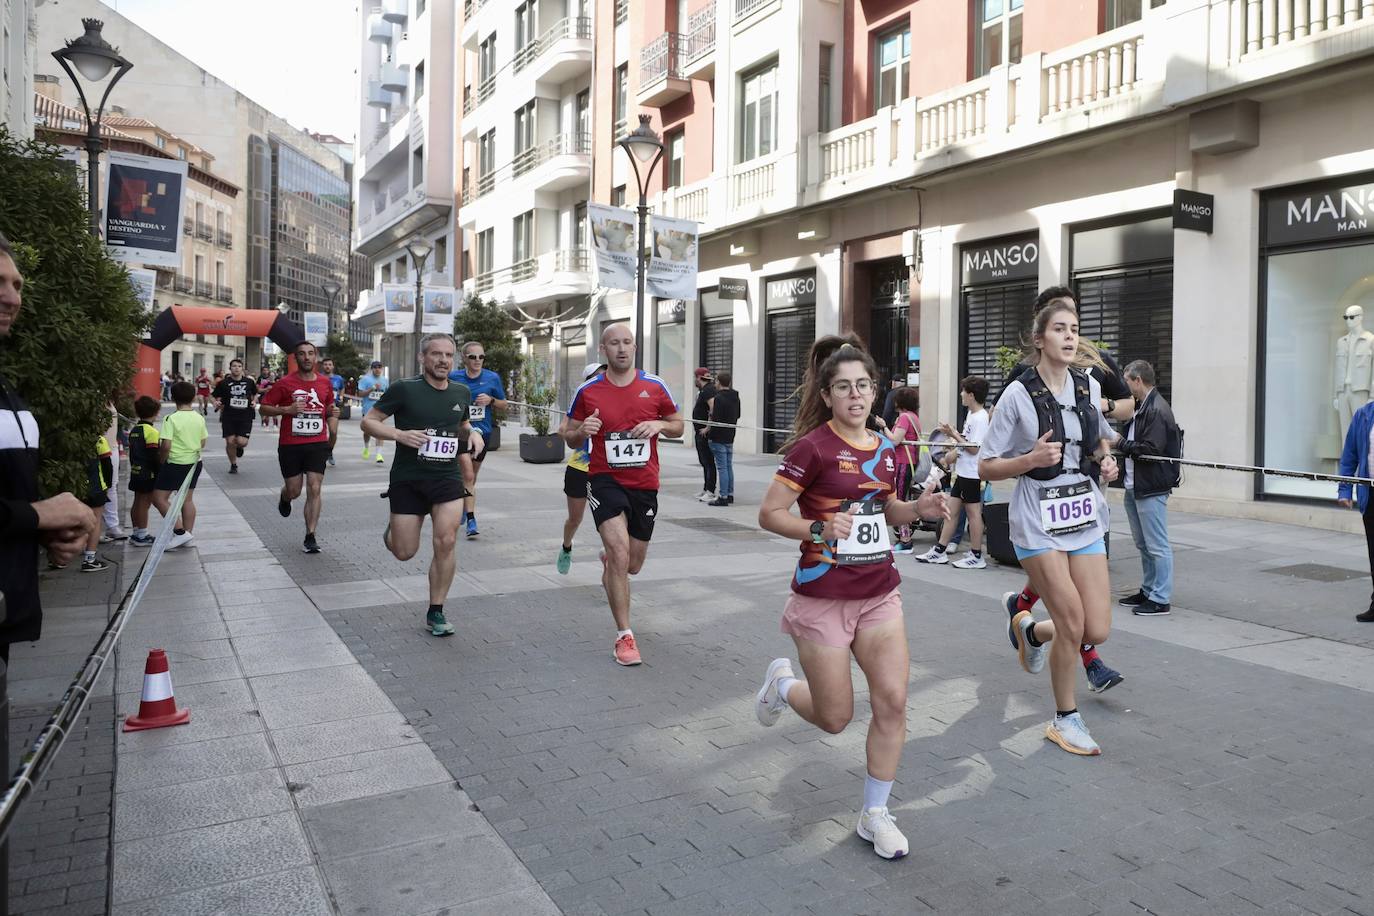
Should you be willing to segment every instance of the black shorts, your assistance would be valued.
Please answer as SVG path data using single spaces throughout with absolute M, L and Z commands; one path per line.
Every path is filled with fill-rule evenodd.
M 626 489 L 608 473 L 588 476 L 587 494 L 596 527 L 600 528 L 603 523 L 622 514 L 626 516 L 629 536 L 637 540 L 647 542 L 651 540 L 657 513 L 657 490 Z
M 397 481 L 390 484 L 388 495 L 391 514 L 423 516 L 429 514 L 434 506 L 463 499 L 468 494 L 459 477 L 425 480 L 411 480 Z
M 563 491 L 567 497 L 577 499 L 587 499 L 587 491 L 588 472 L 573 467 L 569 464 L 565 469 Z
M 487 456 L 488 452 L 486 444 L 489 440 L 485 434 L 483 437 L 484 446 L 480 454 L 472 454 L 471 448 L 465 444 L 465 450 L 475 465 L 483 462 Z
M 288 445 L 279 445 L 278 451 L 279 465 L 283 479 L 289 479 L 307 473 L 325 474 L 328 459 L 331 451 L 328 442 L 322 442 Z
M 950 490 L 950 495 L 966 503 L 980 503 L 982 498 L 982 480 L 975 478 L 968 478 L 961 476 L 956 476 Z
M 194 469 L 194 474 L 190 486 L 191 491 L 195 488 L 202 470 L 202 463 L 198 461 L 195 465 L 187 465 L 166 463 L 159 468 L 155 482 L 155 490 L 174 491 L 178 490 L 189 473 Z
M 155 484 L 155 477 L 144 479 L 130 479 L 129 484 L 130 491 L 135 494 L 150 494 L 156 489 Z
M 222 438 L 239 437 L 250 438 L 253 426 L 253 417 L 251 413 L 238 417 L 221 414 Z

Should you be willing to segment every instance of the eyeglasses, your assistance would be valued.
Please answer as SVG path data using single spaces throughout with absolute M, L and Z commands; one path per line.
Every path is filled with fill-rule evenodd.
M 875 384 L 873 380 L 868 378 L 861 378 L 852 383 L 846 379 L 832 384 L 829 389 L 832 394 L 839 397 L 847 397 L 855 390 L 861 395 L 871 394 L 875 389 Z
M 1349 321 L 1353 321 L 1363 316 L 1351 315 L 1344 316 L 1344 320 Z
M 467 354 L 466 358 L 470 360 L 484 360 L 486 355 L 482 354 Z

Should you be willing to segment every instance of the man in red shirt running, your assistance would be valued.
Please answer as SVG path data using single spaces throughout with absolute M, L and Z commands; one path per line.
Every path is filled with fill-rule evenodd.
M 206 370 L 203 366 L 195 380 L 196 390 L 196 402 L 204 416 L 208 416 L 208 408 L 213 388 L 212 381 Z
M 298 371 L 281 377 L 260 400 L 260 410 L 263 417 L 287 417 L 280 431 L 278 452 L 279 464 L 284 483 L 279 497 L 278 510 L 282 517 L 290 517 L 292 501 L 299 496 L 304 485 L 306 496 L 304 515 L 306 531 L 302 549 L 307 554 L 320 553 L 315 534 L 322 506 L 322 485 L 330 450 L 328 419 L 332 414 L 334 388 L 330 379 L 314 371 L 318 356 L 315 345 L 302 341 L 293 349 Z
M 600 347 L 607 372 L 584 383 L 574 396 L 563 432 L 564 440 L 573 448 L 589 447 L 588 503 L 604 546 L 603 584 L 617 629 L 612 658 L 622 666 L 641 664 L 641 656 L 630 627 L 630 597 L 629 576 L 638 573 L 644 563 L 657 512 L 657 493 L 659 482 L 658 435 L 682 436 L 684 425 L 682 414 L 663 380 L 635 368 L 634 334 L 626 324 L 613 324 L 603 331 Z

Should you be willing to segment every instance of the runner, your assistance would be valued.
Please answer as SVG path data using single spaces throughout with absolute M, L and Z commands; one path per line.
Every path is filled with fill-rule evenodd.
M 1101 390 L 1100 408 L 1106 417 L 1113 420 L 1128 420 L 1134 415 L 1135 401 L 1116 361 L 1107 352 L 1097 352 L 1098 361 L 1088 358 L 1085 351 L 1075 361 L 1076 366 L 1087 371 L 1099 383 Z M 1080 648 L 1080 658 L 1092 692 L 1101 693 L 1123 682 L 1124 676 L 1104 662 L 1094 644 L 1083 644 Z M 1019 592 L 1007 592 L 1002 595 L 1001 605 L 1011 617 L 1022 611 L 1030 611 L 1040 598 L 1028 580 Z M 1067 299 L 1078 305 L 1073 290 L 1063 286 L 1045 288 L 1038 296 L 1033 310 L 1037 313 L 1053 300 Z M 1023 361 L 1011 370 L 994 402 L 994 407 L 1011 382 L 1031 370 Z M 1096 479 L 1097 465 L 1089 465 L 1088 474 Z M 1128 599 L 1122 599 L 1122 604 L 1129 607 Z
M 364 434 L 380 441 L 391 440 L 397 443 L 394 463 L 390 472 L 390 519 L 383 537 L 387 549 L 399 560 L 408 560 L 416 554 L 425 514 L 431 515 L 433 555 L 429 571 L 429 605 L 425 621 L 433 637 L 453 635 L 454 628 L 446 619 L 442 608 L 456 570 L 455 551 L 465 492 L 458 457 L 470 448 L 479 452 L 485 447 L 483 438 L 467 421 L 471 395 L 464 386 L 450 382 L 449 373 L 454 364 L 455 344 L 451 335 L 438 333 L 424 336 L 420 343 L 421 376 L 396 381 L 376 402 L 361 422 Z M 395 417 L 394 428 L 384 424 L 388 417 Z
M 361 397 L 361 415 L 364 419 L 367 413 L 385 393 L 389 386 L 389 381 L 382 373 L 383 364 L 377 360 L 371 362 L 370 372 L 359 378 L 358 393 Z M 362 454 L 363 460 L 370 460 L 370 438 L 365 431 Z M 380 464 L 384 463 L 381 447 L 381 440 L 378 440 L 376 459 L 376 463 Z
M 493 422 L 492 411 L 507 408 L 506 395 L 499 374 L 484 367 L 485 353 L 483 344 L 479 341 L 468 341 L 462 346 L 463 365 L 452 372 L 449 378 L 468 386 L 473 398 L 470 410 L 470 419 L 474 428 L 486 438 L 490 438 Z M 476 480 L 487 452 L 483 451 L 463 458 L 464 482 L 468 494 L 465 500 L 465 522 L 467 539 L 475 539 L 479 533 L 475 514 Z
M 275 383 L 275 380 L 271 373 L 264 371 L 257 381 L 257 389 L 259 404 L 265 399 Z M 261 424 L 264 429 L 278 424 L 278 419 L 261 413 Z
M 780 628 L 793 637 L 805 679 L 795 678 L 789 658 L 777 658 L 770 663 L 754 709 L 761 724 L 772 727 L 786 707 L 831 735 L 841 733 L 853 717 L 851 654 L 865 672 L 872 711 L 867 738 L 867 770 L 857 831 L 883 859 L 905 856 L 910 846 L 886 808 L 906 737 L 906 708 L 909 659 L 898 575 L 890 548 L 889 526 L 910 524 L 923 514 L 942 515 L 946 510 L 941 494 L 931 490 L 914 502 L 899 501 L 895 495 L 896 467 L 893 443 L 866 428 L 877 387 L 877 368 L 869 354 L 846 345 L 824 361 L 815 375 L 805 401 L 821 407 L 798 414 L 781 463 L 762 502 L 758 518 L 762 529 L 799 541 L 801 553 Z
M 583 519 L 587 501 L 587 485 L 589 461 L 589 444 L 585 443 L 579 447 L 575 447 L 567 461 L 563 489 L 567 500 L 568 514 L 563 527 L 563 539 L 556 565 L 558 573 L 566 575 L 570 570 L 573 539 Z M 589 381 L 605 369 L 603 364 L 592 363 L 584 368 L 584 381 Z M 565 417 L 560 427 L 560 436 L 568 422 Z
M 278 452 L 279 464 L 284 483 L 279 497 L 278 510 L 282 517 L 290 517 L 292 503 L 301 493 L 303 485 L 306 492 L 304 515 L 306 532 L 301 550 L 308 554 L 320 553 L 316 534 L 322 503 L 322 486 L 327 464 L 329 435 L 326 420 L 333 404 L 333 388 L 329 380 L 315 372 L 317 350 L 314 344 L 301 341 L 293 350 L 298 370 L 278 380 L 267 395 L 260 399 L 262 415 L 289 418 L 280 433 Z
M 156 398 L 144 396 L 135 400 L 134 407 L 138 420 L 129 432 L 129 484 L 133 497 L 129 518 L 134 529 L 130 541 L 136 547 L 150 547 L 156 538 L 148 533 L 148 518 L 160 462 L 160 436 L 154 423 L 162 406 Z
M 222 379 L 213 392 L 215 408 L 220 414 L 225 451 L 230 463 L 228 474 L 238 474 L 237 459 L 242 457 L 251 435 L 255 400 L 258 395 L 257 384 L 243 373 L 243 360 L 236 358 L 230 361 L 230 374 Z
M 203 366 L 195 380 L 196 407 L 198 406 L 203 416 L 208 416 L 208 409 L 214 384 Z
M 344 386 L 344 378 L 336 373 L 333 359 L 327 357 L 322 360 L 321 365 L 323 375 L 330 380 L 334 394 L 334 404 L 327 419 L 330 433 L 329 440 L 330 451 L 328 459 L 328 466 L 335 466 L 334 450 L 337 443 L 340 406 L 343 402 L 341 397 Z
M 1081 643 L 1100 644 L 1109 635 L 1111 618 L 1108 568 L 1103 536 L 1109 529 L 1108 508 L 1097 485 L 1083 470 L 1088 460 L 1098 459 L 1105 484 L 1117 478 L 1117 468 L 1110 452 L 1112 434 L 1101 411 L 1099 384 L 1086 373 L 1070 367 L 1081 357 L 1096 358 L 1096 347 L 1078 337 L 1078 315 L 1071 299 L 1057 297 L 1035 315 L 1028 361 L 1034 371 L 1010 383 L 997 408 L 979 454 L 980 478 L 993 481 L 1019 477 L 1009 505 L 1011 538 L 1017 556 L 1049 612 L 1050 620 L 1035 622 L 1030 611 L 1020 609 L 1009 621 L 1008 634 L 1026 672 L 1040 672 L 1048 654 L 1057 713 L 1045 736 L 1068 752 L 1081 755 L 1101 754 L 1076 707 L 1074 695 L 1076 660 Z
M 604 546 L 603 584 L 617 629 L 612 658 L 622 666 L 639 665 L 642 660 L 630 624 L 630 576 L 638 573 L 643 566 L 656 519 L 659 476 L 658 435 L 682 436 L 684 420 L 664 381 L 635 367 L 635 337 L 627 324 L 615 323 L 603 330 L 600 348 L 608 370 L 583 384 L 574 396 L 561 435 L 571 448 L 589 446 L 588 502 Z

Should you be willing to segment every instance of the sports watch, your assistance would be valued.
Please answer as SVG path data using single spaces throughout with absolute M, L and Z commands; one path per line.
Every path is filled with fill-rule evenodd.
M 813 521 L 810 526 L 811 539 L 814 544 L 824 544 L 823 534 L 825 523 L 821 521 Z

